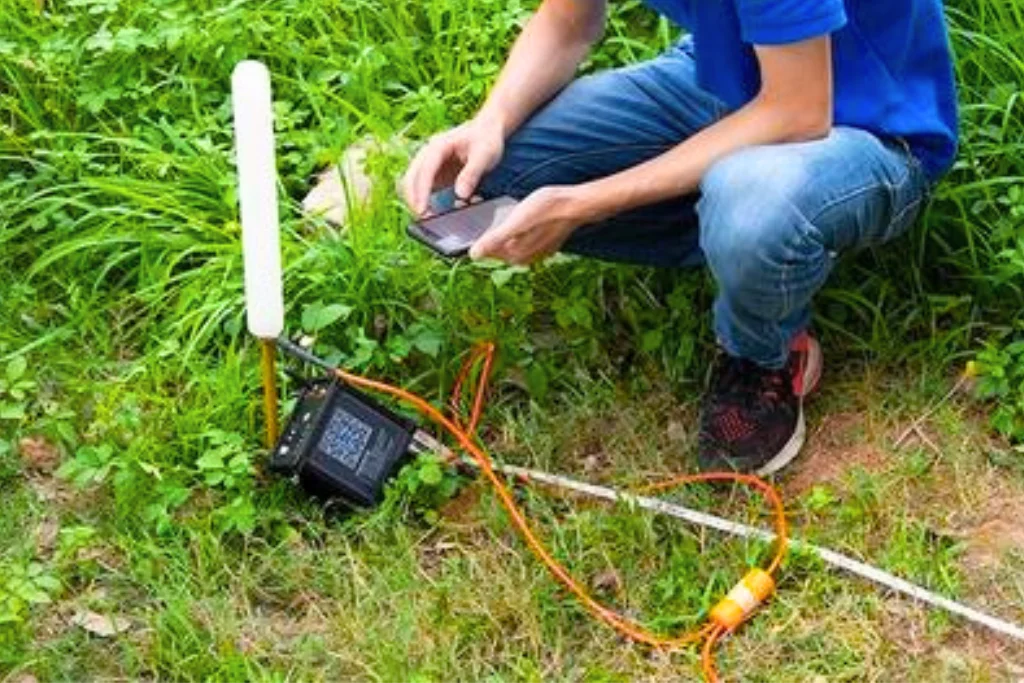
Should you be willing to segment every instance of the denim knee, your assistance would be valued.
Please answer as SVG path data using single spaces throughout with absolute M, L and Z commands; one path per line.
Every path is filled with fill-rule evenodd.
M 827 275 L 831 260 L 817 228 L 808 219 L 804 208 L 814 205 L 814 183 L 810 170 L 795 157 L 782 158 L 772 147 L 758 147 L 741 151 L 716 163 L 704 176 L 698 208 L 701 247 L 720 290 L 715 306 L 715 329 L 721 343 L 732 354 L 748 358 L 767 367 L 780 367 L 785 361 L 790 337 L 808 323 L 810 299 Z
M 716 163 L 705 175 L 701 188 L 701 199 L 698 205 L 701 247 L 723 294 L 739 302 L 748 301 L 751 308 L 768 317 L 782 317 L 789 313 L 786 277 L 792 265 L 805 259 L 821 246 L 814 244 L 813 229 L 799 208 L 799 192 L 809 180 L 798 166 L 778 167 L 768 150 L 753 148 L 732 155 Z

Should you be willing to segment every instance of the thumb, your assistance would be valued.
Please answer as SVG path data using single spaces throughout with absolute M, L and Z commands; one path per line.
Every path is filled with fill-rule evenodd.
M 466 163 L 456 179 L 454 187 L 455 193 L 458 198 L 466 200 L 470 199 L 474 194 L 483 174 L 487 171 L 488 163 L 488 159 L 485 153 L 477 151 L 472 151 Z
M 493 233 L 496 231 L 488 231 L 474 242 L 471 247 L 468 254 L 472 260 L 477 260 L 494 256 L 495 246 L 502 241 L 498 236 Z M 501 231 L 500 227 L 495 230 Z

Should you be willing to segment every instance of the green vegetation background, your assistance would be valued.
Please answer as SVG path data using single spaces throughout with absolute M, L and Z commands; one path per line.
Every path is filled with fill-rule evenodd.
M 523 599 L 492 618 L 468 606 L 438 632 L 445 645 L 410 647 L 402 634 L 424 633 L 377 602 L 351 624 L 367 630 L 355 642 L 405 643 L 361 659 L 333 659 L 314 641 L 301 641 L 296 658 L 256 654 L 218 635 L 221 614 L 289 601 L 311 590 L 358 611 L 360 586 L 385 603 L 389 591 L 420 591 L 412 549 L 434 520 L 428 508 L 455 486 L 422 463 L 379 514 L 338 521 L 255 475 L 259 436 L 256 348 L 245 333 L 228 87 L 231 70 L 243 58 L 263 59 L 273 72 L 290 333 L 316 334 L 319 351 L 351 368 L 390 378 L 440 399 L 464 353 L 476 340 L 495 339 L 502 351 L 492 413 L 531 438 L 542 438 L 530 414 L 555 414 L 592 401 L 633 399 L 662 386 L 685 401 L 696 395 L 711 346 L 706 313 L 713 290 L 705 275 L 658 272 L 558 258 L 536 270 L 443 264 L 404 237 L 405 214 L 392 189 L 409 147 L 387 144 L 369 159 L 376 190 L 345 232 L 301 217 L 297 206 L 316 173 L 361 138 L 416 140 L 468 117 L 483 96 L 531 3 L 514 0 L 305 0 L 209 2 L 170 0 L 0 0 L 0 506 L 0 594 L 0 673 L 25 666 L 56 680 L 83 674 L 180 679 L 316 680 L 318 666 L 374 681 L 457 672 L 467 680 L 530 678 L 528 656 L 498 645 L 489 660 L 479 645 L 522 608 L 546 615 L 526 639 L 543 640 L 581 627 L 580 616 L 551 615 L 555 591 L 528 561 L 521 565 Z M 992 412 L 993 427 L 1012 440 L 1024 436 L 1024 100 L 1024 8 L 1013 0 L 957 0 L 947 4 L 961 89 L 963 126 L 960 158 L 911 236 L 885 248 L 848 257 L 819 301 L 816 319 L 831 363 L 868 361 L 881 367 L 957 369 L 980 352 L 981 392 L 999 399 Z M 614 3 L 607 38 L 584 68 L 594 70 L 651 57 L 675 34 L 634 0 Z M 51 634 L 47 604 L 71 597 L 102 612 L 140 606 L 144 634 L 104 650 L 82 633 Z M 686 602 L 692 618 L 730 578 L 693 568 L 695 593 L 664 587 L 643 599 L 660 609 L 659 626 L 674 627 L 672 607 Z M 567 557 L 587 556 L 579 534 L 607 525 L 583 514 L 562 537 Z M 61 462 L 56 480 L 25 465 L 25 438 Z M 30 531 L 57 509 L 61 525 L 46 554 Z M 485 568 L 467 565 L 441 581 L 480 580 Z M 391 575 L 379 576 L 391 547 L 402 549 Z M 507 537 L 501 515 L 484 505 L 496 535 Z M 630 539 L 626 517 L 608 527 Z M 316 553 L 295 552 L 294 543 L 311 543 Z M 313 564 L 329 550 L 335 564 Z M 90 558 L 82 550 L 110 549 Z

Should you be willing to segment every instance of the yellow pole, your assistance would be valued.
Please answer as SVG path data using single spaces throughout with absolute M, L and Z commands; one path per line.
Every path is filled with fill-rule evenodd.
M 276 382 L 276 347 L 272 339 L 260 339 L 261 353 L 261 368 L 264 398 L 263 402 L 266 432 L 267 449 L 272 449 L 276 444 L 279 432 L 278 413 L 278 398 Z

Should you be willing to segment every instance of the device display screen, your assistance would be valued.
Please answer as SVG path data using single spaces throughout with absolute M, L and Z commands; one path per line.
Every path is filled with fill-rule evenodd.
M 372 427 L 349 413 L 342 410 L 335 410 L 331 416 L 316 447 L 328 457 L 337 461 L 351 469 L 356 469 L 370 441 L 373 431 Z
M 461 253 L 467 251 L 478 238 L 491 228 L 501 223 L 517 203 L 515 199 L 508 197 L 501 197 L 496 199 L 482 202 L 447 213 L 420 221 L 418 227 L 437 249 L 445 253 Z

